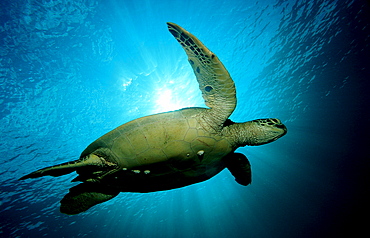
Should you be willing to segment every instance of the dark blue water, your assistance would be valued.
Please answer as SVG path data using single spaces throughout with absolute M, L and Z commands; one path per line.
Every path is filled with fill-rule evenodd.
M 1 161 L 0 180 L 0 237 L 177 237 L 181 238 L 196 237 L 328 237 L 349 232 L 351 238 L 360 231 L 368 233 L 369 193 L 369 121 L 370 36 L 369 6 L 366 0 L 319 1 L 280 0 L 248 1 L 201 1 L 197 0 L 179 1 L 13 1 L 1 0 L 0 5 L 0 124 L 1 133 L 0 154 Z M 235 122 L 267 117 L 278 117 L 288 126 L 288 135 L 275 142 L 264 146 L 240 148 L 239 151 L 247 155 L 252 165 L 253 183 L 247 187 L 239 186 L 227 170 L 208 181 L 176 190 L 146 194 L 124 193 L 79 215 L 69 216 L 59 213 L 59 201 L 72 185 L 69 181 L 74 178 L 75 173 L 56 178 L 46 177 L 32 180 L 18 181 L 19 177 L 42 167 L 77 159 L 84 148 L 101 135 L 128 121 L 142 116 L 189 106 L 204 106 L 194 75 L 183 51 L 166 28 L 166 21 L 175 22 L 193 33 L 221 59 L 237 85 L 238 107 L 231 117 Z

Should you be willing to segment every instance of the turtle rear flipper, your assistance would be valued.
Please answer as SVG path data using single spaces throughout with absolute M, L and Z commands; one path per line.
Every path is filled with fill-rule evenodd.
M 96 166 L 102 168 L 108 168 L 115 167 L 115 164 L 106 161 L 105 159 L 94 154 L 90 154 L 90 155 L 75 161 L 63 163 L 58 165 L 47 167 L 33 172 L 20 178 L 19 180 L 22 180 L 30 178 L 36 178 L 48 175 L 56 177 L 59 176 L 71 173 L 71 172 L 75 171 L 79 168 L 87 166 Z
M 66 163 L 65 163 L 40 169 L 31 173 L 20 178 L 19 179 L 19 180 L 23 180 L 31 178 L 36 178 L 48 175 L 56 177 L 70 173 L 76 170 L 76 167 L 73 165 L 77 162 L 68 162 Z
M 68 194 L 67 193 L 61 201 L 61 205 L 60 209 L 61 213 L 69 215 L 73 215 L 78 214 L 87 210 L 93 206 L 98 204 L 109 200 L 113 198 L 119 194 L 117 190 L 98 183 L 83 183 L 71 188 Z
M 235 181 L 244 186 L 250 185 L 252 181 L 251 170 L 251 166 L 249 161 L 246 156 L 240 153 L 231 153 L 225 158 L 225 162 L 226 166 L 231 173 L 235 178 Z

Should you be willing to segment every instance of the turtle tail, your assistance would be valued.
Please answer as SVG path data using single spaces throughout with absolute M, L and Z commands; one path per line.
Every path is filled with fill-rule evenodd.
M 63 175 L 68 174 L 75 171 L 80 167 L 81 167 L 89 165 L 98 165 L 102 163 L 101 158 L 95 155 L 91 154 L 88 156 L 77 160 L 56 165 L 40 169 L 22 177 L 18 180 L 24 180 L 30 178 L 36 178 L 48 175 L 56 177 L 59 176 Z

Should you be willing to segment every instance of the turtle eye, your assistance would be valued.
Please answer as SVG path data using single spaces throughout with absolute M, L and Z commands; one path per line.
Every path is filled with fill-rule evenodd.
M 276 124 L 275 126 L 278 128 L 284 129 L 286 127 L 282 124 Z

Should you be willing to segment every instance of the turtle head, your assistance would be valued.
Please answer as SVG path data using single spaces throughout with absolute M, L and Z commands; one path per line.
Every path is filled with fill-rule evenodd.
M 266 144 L 274 141 L 285 135 L 287 133 L 287 129 L 285 125 L 278 119 L 271 118 L 269 119 L 259 119 L 242 123 L 236 123 L 230 126 L 230 131 L 233 135 L 235 137 L 237 146 L 243 146 L 248 145 L 253 146 Z

